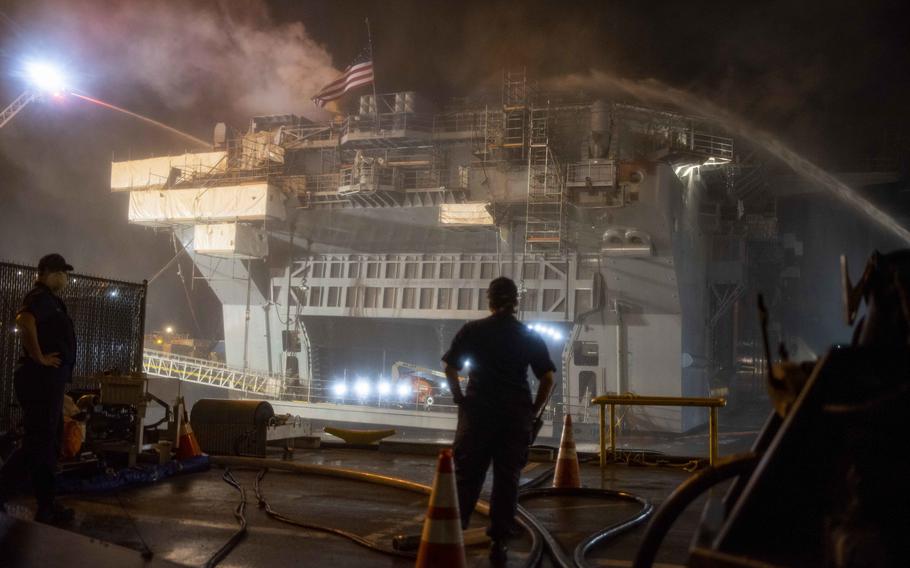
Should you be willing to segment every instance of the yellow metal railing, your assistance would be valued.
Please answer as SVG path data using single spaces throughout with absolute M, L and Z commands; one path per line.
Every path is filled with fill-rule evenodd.
M 600 405 L 599 441 L 600 445 L 600 464 L 603 468 L 606 464 L 606 406 L 609 406 L 609 415 L 610 419 L 609 428 L 610 453 L 615 454 L 616 441 L 615 418 L 615 406 L 669 406 L 692 407 L 709 407 L 709 463 L 713 465 L 716 461 L 718 452 L 717 429 L 717 409 L 726 405 L 726 400 L 722 398 L 697 398 L 654 396 L 640 396 L 629 394 L 600 396 L 593 398 L 590 403 Z

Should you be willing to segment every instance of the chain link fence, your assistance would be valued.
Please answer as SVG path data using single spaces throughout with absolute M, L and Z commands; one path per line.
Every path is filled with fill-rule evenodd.
M 71 273 L 69 282 L 61 295 L 74 323 L 77 340 L 77 355 L 72 388 L 88 389 L 100 386 L 92 377 L 102 372 L 114 370 L 125 373 L 141 371 L 147 283 L 124 282 Z M 15 319 L 23 298 L 32 287 L 37 275 L 37 268 L 29 266 L 0 262 L 0 432 L 7 432 L 19 422 L 20 415 L 13 387 L 13 373 L 22 349 Z

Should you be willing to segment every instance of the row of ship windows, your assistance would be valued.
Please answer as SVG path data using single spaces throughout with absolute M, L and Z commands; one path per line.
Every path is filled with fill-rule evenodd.
M 512 264 L 503 262 L 501 271 L 497 269 L 497 262 L 464 263 L 444 262 L 375 262 L 369 261 L 365 263 L 351 262 L 312 262 L 308 276 L 314 278 L 360 278 L 363 271 L 365 278 L 446 279 L 456 278 L 465 279 L 491 279 L 501 275 L 532 280 L 541 278 L 541 271 L 545 280 L 556 280 L 561 279 L 567 268 L 564 262 L 554 264 L 562 273 L 547 265 L 536 263 L 525 263 L 515 266 L 522 274 L 513 276 Z M 580 279 L 591 279 L 598 266 L 590 262 L 579 262 L 576 277 Z
M 297 296 L 304 305 L 311 307 L 381 308 L 388 309 L 487 310 L 486 289 L 454 288 L 431 288 L 361 287 L 313 286 L 305 290 L 297 289 Z M 522 308 L 531 311 L 561 311 L 565 308 L 561 290 L 547 289 L 541 292 L 537 290 L 527 290 L 522 297 Z M 575 310 L 585 311 L 591 308 L 591 290 L 575 290 Z M 539 305 L 538 299 L 542 299 L 542 305 Z

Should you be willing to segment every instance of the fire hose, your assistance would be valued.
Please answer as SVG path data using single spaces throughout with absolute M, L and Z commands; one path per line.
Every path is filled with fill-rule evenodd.
M 531 545 L 526 566 L 537 566 L 541 561 L 545 546 L 556 565 L 564 568 L 589 566 L 584 559 L 591 550 L 641 523 L 651 515 L 653 508 L 647 500 L 626 492 L 601 489 L 562 489 L 552 488 L 534 489 L 552 475 L 552 466 L 522 486 L 521 497 L 527 499 L 544 497 L 575 496 L 625 500 L 641 504 L 641 509 L 635 515 L 598 531 L 577 545 L 572 556 L 568 556 L 549 531 L 525 508 L 519 505 L 517 513 L 518 522 L 531 538 Z M 259 470 L 254 484 L 259 504 L 270 518 L 302 528 L 324 532 L 345 538 L 376 552 L 400 557 L 413 558 L 413 553 L 383 547 L 358 535 L 339 529 L 293 519 L 273 509 L 266 500 L 261 485 L 267 469 L 273 469 L 308 475 L 318 475 L 372 483 L 427 495 L 432 492 L 432 487 L 404 479 L 345 468 L 304 464 L 267 459 L 232 457 L 213 457 L 212 463 L 228 467 L 246 467 Z M 489 503 L 480 501 L 476 510 L 485 515 L 489 514 Z

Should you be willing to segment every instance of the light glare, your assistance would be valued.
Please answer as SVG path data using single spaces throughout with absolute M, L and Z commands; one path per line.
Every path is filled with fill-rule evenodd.
M 64 75 L 60 69 L 46 62 L 29 62 L 26 66 L 26 72 L 29 82 L 38 90 L 50 93 L 59 93 L 65 90 L 66 86 L 66 80 Z
M 370 393 L 370 386 L 369 382 L 365 379 L 358 379 L 354 386 L 354 390 L 357 396 L 361 398 L 366 398 Z

